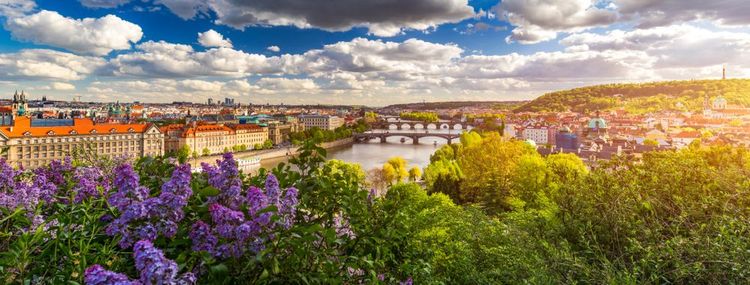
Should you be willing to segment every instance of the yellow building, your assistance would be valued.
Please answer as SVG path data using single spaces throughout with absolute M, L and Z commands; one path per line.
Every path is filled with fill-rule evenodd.
M 233 124 L 229 125 L 213 124 L 194 124 L 192 125 L 170 125 L 161 127 L 161 131 L 165 133 L 165 144 L 167 152 L 177 151 L 185 145 L 199 154 L 205 154 L 204 152 L 211 154 L 222 153 L 227 150 L 232 150 L 236 146 L 244 146 L 248 149 L 252 149 L 255 144 L 262 144 L 269 139 L 268 128 L 253 124 Z
M 77 148 L 89 149 L 100 155 L 115 156 L 128 156 L 137 157 L 162 155 L 164 151 L 164 136 L 158 128 L 151 124 L 111 124 L 107 123 L 99 124 L 88 118 L 76 118 L 62 124 L 47 125 L 43 124 L 33 124 L 31 118 L 24 116 L 13 117 L 13 124 L 0 126 L 0 147 L 6 148 L 7 152 L 2 155 L 11 165 L 32 168 L 46 165 L 53 160 L 60 160 L 69 155 Z

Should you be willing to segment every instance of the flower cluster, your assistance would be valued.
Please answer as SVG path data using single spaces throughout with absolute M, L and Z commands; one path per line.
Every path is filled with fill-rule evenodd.
M 245 205 L 226 205 L 219 202 L 228 200 L 220 199 L 210 204 L 209 211 L 211 218 L 210 223 L 200 221 L 194 224 L 190 234 L 193 244 L 193 250 L 200 251 L 206 251 L 217 257 L 223 258 L 238 257 L 244 254 L 248 248 L 255 253 L 262 250 L 267 239 L 277 227 L 288 229 L 293 225 L 297 203 L 297 191 L 294 187 L 282 191 L 275 176 L 268 175 L 265 185 L 265 191 L 255 187 L 250 187 L 245 196 L 233 201 L 241 201 Z M 276 222 L 271 218 L 275 215 L 279 217 Z M 275 211 L 270 211 L 269 206 L 275 206 Z M 223 187 L 232 187 L 232 184 L 226 185 Z M 231 206 L 240 206 L 235 209 Z
M 119 173 L 115 181 L 118 192 L 110 196 L 110 203 L 116 206 L 120 211 L 121 215 L 109 224 L 105 230 L 108 235 L 121 235 L 119 245 L 123 248 L 129 247 L 137 240 L 154 240 L 160 234 L 166 237 L 172 237 L 177 232 L 178 224 L 184 216 L 183 209 L 192 193 L 190 186 L 191 176 L 190 164 L 175 166 L 171 179 L 162 185 L 162 190 L 158 197 L 148 197 L 149 193 L 148 189 L 139 185 L 138 176 L 129 165 L 118 167 Z
M 104 193 L 108 193 L 108 184 L 103 181 L 104 177 L 102 172 L 99 168 L 93 167 L 80 167 L 76 169 L 75 168 L 74 177 L 77 182 L 75 188 L 76 195 L 74 199 L 74 203 L 79 203 L 84 200 L 91 197 L 98 197 L 101 196 L 97 187 L 100 185 L 104 188 Z
M 140 275 L 139 280 L 135 281 L 129 279 L 126 275 L 105 270 L 102 266 L 97 264 L 86 269 L 84 278 L 87 285 L 107 285 L 111 284 L 124 285 L 151 284 L 169 284 L 182 285 L 195 284 L 196 278 L 194 274 L 190 273 L 179 275 L 177 263 L 165 257 L 162 251 L 154 247 L 150 241 L 146 240 L 141 240 L 136 243 L 134 247 L 134 256 L 136 268 Z
M 203 172 L 207 175 L 209 184 L 221 191 L 219 195 L 210 201 L 212 202 L 219 202 L 224 204 L 233 209 L 237 209 L 243 203 L 241 194 L 242 190 L 242 184 L 237 163 L 234 159 L 232 153 L 225 153 L 222 160 L 217 160 L 216 162 L 217 166 L 213 166 L 203 162 L 201 165 Z
M 12 210 L 22 207 L 26 210 L 28 215 L 32 215 L 38 204 L 42 201 L 51 201 L 56 190 L 56 186 L 48 181 L 47 177 L 42 173 L 35 175 L 32 173 L 27 173 L 22 170 L 16 170 L 4 160 L 0 160 L 0 207 Z

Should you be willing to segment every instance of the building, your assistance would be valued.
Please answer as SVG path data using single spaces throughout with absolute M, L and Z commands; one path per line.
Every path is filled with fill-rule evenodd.
M 310 129 L 315 127 L 326 130 L 333 130 L 339 127 L 344 125 L 344 119 L 337 116 L 321 115 L 302 115 L 298 117 L 300 122 L 303 125 L 305 130 Z
M 528 127 L 523 129 L 522 134 L 522 140 L 533 141 L 538 145 L 555 144 L 555 136 L 556 130 L 554 127 L 542 126 L 534 126 L 532 127 Z
M 251 149 L 257 144 L 262 144 L 269 139 L 268 132 L 268 128 L 253 124 L 204 124 L 195 123 L 187 125 L 169 125 L 161 127 L 161 131 L 165 134 L 165 152 L 171 152 L 176 151 L 186 145 L 192 150 L 200 154 L 205 154 L 206 152 L 210 154 L 222 153 L 228 150 L 233 150 L 237 147 L 243 146 L 247 149 Z
M 578 136 L 574 133 L 568 127 L 564 127 L 556 134 L 555 141 L 555 145 L 560 148 L 567 149 L 578 149 L 580 145 L 579 141 Z
M 70 155 L 75 149 L 89 149 L 100 155 L 113 156 L 132 156 L 137 157 L 162 155 L 164 151 L 164 137 L 158 128 L 151 124 L 98 124 L 89 118 L 76 118 L 69 120 L 34 120 L 26 116 L 16 116 L 11 125 L 0 126 L 0 147 L 7 148 L 7 152 L 2 155 L 11 165 L 30 168 L 48 165 L 53 160 L 58 160 Z

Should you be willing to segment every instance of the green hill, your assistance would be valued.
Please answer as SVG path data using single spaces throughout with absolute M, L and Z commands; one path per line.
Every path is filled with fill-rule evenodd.
M 648 113 L 662 110 L 695 111 L 701 110 L 706 94 L 712 101 L 714 97 L 723 96 L 732 105 L 750 106 L 750 79 L 731 79 L 729 80 L 705 80 L 671 81 L 644 83 L 598 85 L 548 93 L 515 109 L 516 112 L 564 111 L 568 110 L 587 113 L 599 110 L 606 110 L 623 108 L 631 113 L 638 114 Z

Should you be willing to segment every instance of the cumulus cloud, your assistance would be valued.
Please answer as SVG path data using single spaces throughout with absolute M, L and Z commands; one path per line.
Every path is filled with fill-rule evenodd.
M 274 45 L 272 46 L 267 47 L 267 50 L 273 52 L 277 52 L 277 53 L 281 51 L 280 47 Z
M 43 49 L 30 49 L 14 53 L 10 53 L 0 54 L 0 77 L 5 79 L 20 80 L 53 79 L 51 80 L 77 80 L 82 79 L 87 75 L 94 73 L 97 69 L 105 65 L 105 61 L 100 58 L 83 56 L 62 52 Z
M 615 4 L 623 15 L 633 18 L 639 23 L 639 27 L 644 28 L 669 25 L 675 23 L 679 23 L 697 20 L 705 20 L 714 21 L 719 24 L 726 25 L 746 25 L 750 24 L 750 6 L 746 0 L 728 0 L 716 1 L 694 0 L 614 0 Z
M 597 51 L 621 51 L 634 50 L 644 52 L 647 57 L 655 59 L 655 68 L 695 68 L 719 65 L 726 63 L 743 67 L 750 68 L 750 60 L 746 56 L 750 51 L 750 34 L 737 32 L 723 31 L 714 31 L 686 24 L 676 25 L 646 29 L 638 29 L 630 31 L 615 30 L 600 34 L 588 33 L 574 34 L 561 40 L 561 44 L 577 49 Z
M 505 0 L 493 9 L 505 20 L 515 26 L 506 41 L 511 42 L 517 41 L 523 44 L 532 44 L 557 38 L 557 32 L 578 31 L 598 26 L 605 26 L 615 22 L 617 18 L 617 14 L 609 9 L 597 7 L 598 0 Z
M 224 47 L 231 48 L 233 47 L 232 43 L 229 39 L 225 39 L 223 35 L 219 33 L 212 29 L 205 32 L 198 33 L 198 41 L 201 46 L 206 47 Z
M 33 11 L 37 4 L 32 0 L 0 0 L 0 15 L 8 18 L 12 18 L 21 16 Z
M 108 15 L 101 18 L 94 18 L 74 19 L 63 16 L 56 12 L 43 10 L 35 14 L 8 19 L 5 26 L 15 39 L 63 48 L 78 53 L 97 55 L 105 55 L 114 50 L 123 50 L 130 49 L 132 43 L 138 42 L 143 35 L 141 28 L 114 15 Z
M 80 0 L 80 3 L 84 6 L 92 8 L 113 8 L 126 4 L 130 2 L 130 0 Z
M 268 58 L 263 55 L 251 54 L 228 48 L 215 48 L 200 52 L 195 51 L 190 45 L 168 43 L 163 41 L 155 42 L 149 41 L 136 46 L 136 52 L 119 55 L 111 60 L 105 74 L 119 76 L 166 77 L 220 76 L 239 77 L 257 73 L 270 73 L 281 72 L 278 68 L 278 58 Z
M 364 0 L 360 1 L 340 0 L 325 1 L 291 0 L 263 1 L 229 0 L 204 1 L 198 0 L 161 0 L 157 2 L 166 6 L 176 14 L 185 19 L 190 19 L 201 13 L 216 15 L 218 23 L 241 29 L 250 26 L 294 26 L 300 28 L 318 28 L 330 31 L 343 31 L 358 27 L 366 27 L 370 33 L 379 36 L 395 36 L 405 29 L 425 30 L 446 23 L 454 23 L 473 17 L 475 13 L 467 0 Z

